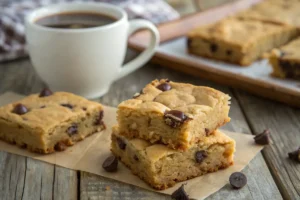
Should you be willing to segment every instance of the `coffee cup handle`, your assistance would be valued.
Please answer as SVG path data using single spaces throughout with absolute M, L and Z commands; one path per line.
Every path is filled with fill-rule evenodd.
M 143 66 L 147 61 L 151 59 L 151 58 L 155 52 L 155 50 L 159 43 L 160 37 L 159 38 L 159 33 L 156 27 L 150 22 L 146 20 L 138 19 L 136 20 L 132 20 L 129 22 L 129 26 L 128 37 L 133 33 L 140 29 L 147 29 L 149 30 L 151 34 L 151 38 L 149 46 L 136 58 L 130 61 L 121 67 L 116 79 L 119 79 L 125 76 L 139 68 Z

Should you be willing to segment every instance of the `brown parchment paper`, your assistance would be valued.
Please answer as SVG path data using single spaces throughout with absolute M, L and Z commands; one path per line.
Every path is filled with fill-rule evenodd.
M 106 130 L 100 133 L 95 134 L 91 136 L 62 152 L 58 152 L 48 155 L 42 155 L 30 152 L 7 143 L 0 141 L 0 151 L 5 151 L 11 153 L 33 158 L 39 160 L 54 164 L 71 169 L 84 171 L 99 175 L 153 191 L 168 194 L 172 194 L 182 183 L 186 183 L 185 188 L 190 198 L 197 199 L 203 199 L 206 197 L 222 188 L 228 181 L 230 174 L 237 171 L 241 171 L 255 156 L 263 147 L 254 144 L 253 140 L 253 136 L 240 133 L 236 133 L 222 130 L 227 134 L 236 140 L 236 144 L 235 161 L 234 165 L 228 168 L 180 183 L 169 189 L 161 191 L 154 190 L 136 176 L 131 173 L 122 163 L 119 163 L 118 171 L 115 173 L 109 173 L 103 170 L 101 166 L 106 157 L 110 155 L 110 137 L 112 125 L 116 124 L 116 108 L 109 107 L 105 107 L 105 115 L 104 120 L 107 126 Z M 6 93 L 0 96 L 0 106 L 4 105 L 17 100 L 23 97 L 14 93 Z

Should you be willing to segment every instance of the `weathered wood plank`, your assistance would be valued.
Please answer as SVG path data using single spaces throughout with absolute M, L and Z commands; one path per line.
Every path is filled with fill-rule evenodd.
M 77 198 L 78 194 L 78 187 L 77 172 L 75 171 L 56 166 L 31 159 L 3 152 L 0 152 L 0 199 L 6 200 L 15 199 L 29 200 L 34 199 L 43 199 L 47 200 L 58 199 L 66 200 L 68 199 L 72 200 Z M 39 91 L 45 86 L 35 73 L 28 59 L 25 59 L 16 61 L 0 64 L 0 94 L 1 94 L 7 91 L 14 91 L 25 95 Z
M 248 122 L 251 128 L 254 133 L 259 133 L 268 128 L 270 129 L 273 142 L 273 144 L 265 148 L 263 152 L 264 156 L 273 176 L 275 179 L 284 199 L 300 199 L 300 168 L 299 164 L 292 161 L 287 158 L 287 153 L 296 149 L 300 146 L 300 109 L 293 108 L 285 105 L 260 98 L 237 90 L 236 93 L 244 112 Z
M 198 78 L 196 78 L 156 66 L 149 64 L 148 65 L 128 76 L 116 82 L 105 96 L 100 99 L 102 103 L 113 106 L 117 106 L 121 101 L 130 98 L 146 84 L 156 78 L 168 78 L 174 81 L 187 82 L 199 85 L 207 85 L 221 90 L 232 95 L 229 89 L 213 83 L 203 81 Z M 225 196 L 228 199 L 282 199 L 282 198 L 271 175 L 261 154 L 259 154 L 244 171 L 249 179 L 249 182 L 247 186 L 241 190 L 233 190 L 228 184 L 218 192 L 207 199 L 224 199 Z M 127 197 L 131 199 L 140 199 L 140 197 L 136 196 L 136 191 L 142 191 L 144 190 L 132 186 L 130 187 L 120 183 L 86 173 L 82 171 L 81 182 L 81 199 L 110 199 L 108 198 L 121 199 Z M 232 98 L 231 115 L 232 119 L 231 123 L 225 127 L 228 130 L 237 131 L 252 134 L 239 106 L 235 98 Z M 105 190 L 106 185 L 118 191 L 118 196 L 111 192 Z M 144 199 L 153 199 L 153 196 L 148 196 L 148 192 Z M 164 196 L 157 196 L 157 198 L 167 198 Z

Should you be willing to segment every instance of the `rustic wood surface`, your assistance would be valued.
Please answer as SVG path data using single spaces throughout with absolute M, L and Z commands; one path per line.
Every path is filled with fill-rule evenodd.
M 98 100 L 104 104 L 116 107 L 121 101 L 131 97 L 135 92 L 140 90 L 145 84 L 156 78 L 168 78 L 175 81 L 186 82 L 198 85 L 207 85 L 232 95 L 232 102 L 230 114 L 232 121 L 223 129 L 251 134 L 256 134 L 267 128 L 271 129 L 273 143 L 266 148 L 263 152 L 257 155 L 243 171 L 247 175 L 248 181 L 247 186 L 240 190 L 234 190 L 227 184 L 219 191 L 207 198 L 213 200 L 234 199 L 238 200 L 243 199 L 257 200 L 264 199 L 300 199 L 300 168 L 298 164 L 287 159 L 287 152 L 296 149 L 300 144 L 300 110 L 278 103 L 254 96 L 244 92 L 203 80 L 152 64 L 147 64 L 142 68 L 113 84 L 108 93 Z M 38 161 L 0 151 L 0 200 L 7 200 L 16 199 L 29 200 L 33 199 L 58 200 L 107 200 L 112 199 L 116 200 L 131 199 L 145 200 L 162 199 L 171 199 L 166 195 L 162 195 L 85 172 L 78 172 Z M 28 59 L 23 59 L 5 63 L 0 63 L 0 95 L 7 91 L 13 91 L 26 95 L 32 93 L 39 92 L 45 85 L 36 75 Z M 130 52 L 129 59 L 135 56 L 134 52 Z

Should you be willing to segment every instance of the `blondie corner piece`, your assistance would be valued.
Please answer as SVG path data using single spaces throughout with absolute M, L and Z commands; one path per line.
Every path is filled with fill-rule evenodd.
M 273 75 L 280 78 L 290 78 L 300 80 L 300 51 L 299 53 L 300 45 L 300 38 L 296 39 L 281 48 L 272 50 L 271 54 L 269 58 L 269 62 L 272 66 L 273 70 L 272 76 Z
M 199 27 L 189 32 L 188 37 L 187 46 L 189 53 L 206 57 L 238 64 L 242 66 L 246 66 L 258 59 L 265 53 L 272 49 L 280 46 L 295 38 L 298 32 L 296 27 L 288 26 L 248 19 L 242 19 L 230 17 L 213 24 Z
M 135 137 L 148 140 L 152 143 L 161 142 L 168 145 L 170 148 L 177 149 L 186 150 L 194 143 L 202 140 L 209 135 L 216 129 L 231 120 L 228 116 L 230 100 L 229 96 L 221 92 L 211 88 L 202 86 L 195 86 L 190 84 L 176 83 L 165 79 L 153 81 L 144 88 L 141 93 L 135 95 L 133 99 L 122 102 L 118 107 L 117 119 L 119 124 L 120 134 L 130 138 Z
M 113 127 L 111 150 L 124 164 L 130 168 L 133 173 L 138 176 L 154 188 L 160 190 L 173 186 L 177 182 L 183 181 L 228 167 L 233 164 L 233 155 L 235 151 L 235 141 L 218 130 L 206 138 L 201 143 L 196 144 L 187 151 L 183 152 L 171 149 L 162 144 L 152 144 L 144 140 L 136 138 L 134 139 L 128 139 L 118 133 L 118 127 Z
M 17 145 L 23 148 L 26 148 L 32 151 L 45 154 L 64 150 L 69 146 L 75 143 L 94 133 L 105 129 L 105 126 L 102 120 L 103 118 L 103 108 L 101 104 L 89 101 L 83 98 L 70 93 L 62 92 L 57 92 L 53 93 L 48 90 L 44 91 L 40 94 L 31 95 L 17 102 L 4 106 L 0 108 L 0 139 Z

